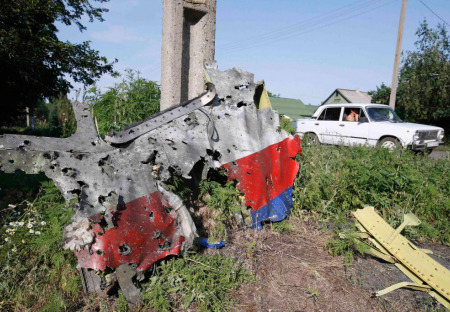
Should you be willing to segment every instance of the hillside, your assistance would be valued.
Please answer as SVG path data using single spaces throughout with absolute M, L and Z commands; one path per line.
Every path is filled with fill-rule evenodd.
M 295 99 L 284 98 L 276 97 L 270 97 L 271 104 L 273 109 L 277 110 L 280 114 L 287 115 L 293 119 L 297 119 L 311 116 L 317 108 L 319 106 L 309 105 L 305 105 L 301 100 Z

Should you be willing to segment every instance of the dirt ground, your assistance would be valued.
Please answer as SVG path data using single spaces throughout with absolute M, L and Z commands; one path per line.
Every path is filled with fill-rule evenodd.
M 437 311 L 445 309 L 427 294 L 422 292 L 403 289 L 395 291 L 381 298 L 371 297 L 374 292 L 401 281 L 408 281 L 407 277 L 392 264 L 382 262 L 374 258 L 358 256 L 350 267 L 345 267 L 343 258 L 330 256 L 324 247 L 326 242 L 332 235 L 327 231 L 321 230 L 318 225 L 311 223 L 307 224 L 297 220 L 295 231 L 281 234 L 268 230 L 259 231 L 245 230 L 236 232 L 228 239 L 227 246 L 220 250 L 208 250 L 207 253 L 218 253 L 238 259 L 256 276 L 254 281 L 244 285 L 231 296 L 236 303 L 234 311 L 256 312 L 265 311 L 269 312 L 284 311 Z M 422 247 L 434 250 L 435 254 L 434 258 L 448 268 L 450 267 L 450 248 L 438 245 L 427 245 Z

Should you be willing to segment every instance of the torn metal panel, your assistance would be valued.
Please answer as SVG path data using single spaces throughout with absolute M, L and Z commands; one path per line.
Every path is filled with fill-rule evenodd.
M 216 95 L 212 84 L 208 86 L 208 91 L 200 97 L 189 102 L 199 106 L 194 109 L 181 105 L 157 115 L 158 127 L 145 126 L 153 117 L 107 138 L 110 142 L 103 141 L 97 134 L 93 120 L 86 105 L 75 103 L 75 111 L 80 125 L 73 137 L 61 139 L 6 135 L 0 137 L 0 171 L 13 172 L 18 169 L 30 173 L 43 172 L 55 182 L 67 201 L 77 197 L 78 202 L 72 222 L 65 228 L 64 247 L 74 251 L 79 260 L 79 266 L 86 270 L 117 269 L 126 265 L 134 264 L 133 274 L 141 274 L 152 267 L 154 262 L 168 255 L 175 254 L 191 246 L 196 234 L 196 230 L 188 211 L 179 197 L 168 190 L 163 183 L 175 173 L 188 178 L 196 163 L 203 162 L 205 172 L 210 168 L 227 168 L 229 178 L 238 180 L 238 188 L 244 193 L 246 204 L 250 208 L 254 227 L 259 228 L 264 220 L 278 221 L 288 215 L 292 204 L 292 184 L 298 169 L 298 163 L 292 159 L 300 152 L 300 139 L 279 130 L 279 115 L 270 108 L 260 109 L 254 104 L 255 88 L 252 74 L 238 69 L 221 72 L 214 63 L 207 66 L 208 75 L 215 85 Z M 128 287 L 131 292 L 125 296 L 133 301 L 135 289 Z M 97 286 L 88 290 L 100 292 L 101 288 Z M 120 284 L 126 285 L 121 276 Z
M 177 106 L 168 108 L 151 116 L 147 119 L 129 127 L 122 131 L 114 132 L 106 137 L 105 140 L 111 143 L 120 144 L 126 143 L 167 123 L 191 112 L 211 102 L 216 95 L 216 93 L 213 83 L 207 83 L 207 91 L 200 96 L 191 100 L 185 102 Z
M 176 215 L 170 212 L 171 208 L 167 201 L 163 198 L 160 192 L 154 192 L 148 196 L 144 196 L 129 202 L 123 207 L 118 207 L 117 211 L 113 212 L 107 209 L 103 215 L 91 216 L 91 219 L 95 218 L 96 223 L 88 231 L 93 233 L 93 243 L 80 250 L 75 252 L 80 266 L 84 268 L 89 268 L 100 271 L 110 268 L 116 268 L 123 264 L 132 263 L 137 264 L 137 270 L 146 271 L 157 261 L 169 255 L 176 255 L 180 253 L 184 238 L 177 230 L 175 225 Z M 113 227 L 108 229 L 106 222 L 102 222 L 108 214 L 112 217 Z
M 228 176 L 229 180 L 235 179 L 239 181 L 238 188 L 245 194 L 246 206 L 252 209 L 250 213 L 252 217 L 254 227 L 258 228 L 262 227 L 261 223 L 266 220 L 275 221 L 283 220 L 286 216 L 290 214 L 290 208 L 292 205 L 292 187 L 294 180 L 299 168 L 299 163 L 292 159 L 301 151 L 299 137 L 287 138 L 280 142 L 271 145 L 260 151 L 226 164 L 222 166 L 228 170 Z
M 368 233 L 373 240 L 377 243 L 380 251 L 396 260 L 395 265 L 411 279 L 413 283 L 407 282 L 394 285 L 376 293 L 380 296 L 398 288 L 405 287 L 426 291 L 446 307 L 450 309 L 450 271 L 430 257 L 422 250 L 405 238 L 400 233 L 405 226 L 412 226 L 420 224 L 420 220 L 416 216 L 411 213 L 404 216 L 404 222 L 395 230 L 375 211 L 373 207 L 368 206 L 352 213 L 358 221 L 357 226 L 364 233 Z

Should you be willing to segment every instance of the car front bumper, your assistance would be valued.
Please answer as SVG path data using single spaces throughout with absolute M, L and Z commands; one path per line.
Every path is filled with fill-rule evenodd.
M 430 141 L 432 142 L 426 142 L 414 143 L 410 146 L 412 150 L 417 151 L 419 151 L 427 149 L 431 149 L 435 148 L 439 146 L 443 146 L 444 144 L 444 142 L 434 141 Z

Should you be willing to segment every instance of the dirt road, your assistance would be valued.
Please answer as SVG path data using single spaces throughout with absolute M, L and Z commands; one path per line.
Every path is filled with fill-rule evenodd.
M 450 158 L 450 152 L 448 151 L 437 151 L 435 150 L 428 156 L 433 159 L 437 159 Z

